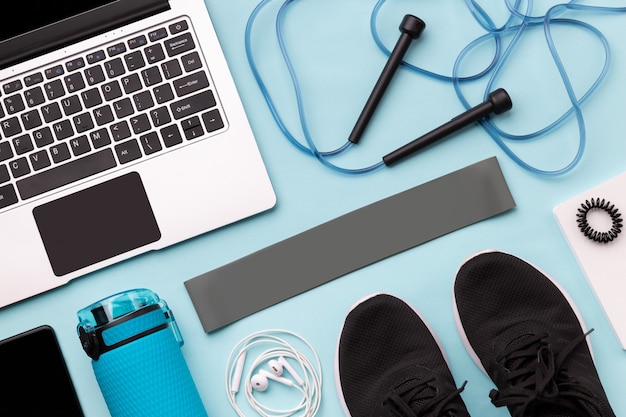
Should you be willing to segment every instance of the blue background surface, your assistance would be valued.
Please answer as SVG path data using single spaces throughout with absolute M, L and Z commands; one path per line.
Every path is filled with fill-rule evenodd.
M 455 328 L 451 305 L 453 276 L 462 261 L 475 252 L 487 248 L 500 249 L 526 259 L 550 274 L 568 291 L 580 309 L 588 327 L 596 328 L 590 336 L 598 370 L 617 416 L 626 414 L 622 377 L 626 372 L 626 357 L 551 213 L 554 206 L 624 171 L 625 136 L 626 50 L 622 44 L 625 15 L 573 15 L 600 28 L 611 44 L 613 57 L 608 78 L 583 108 L 589 141 L 582 162 L 569 174 L 553 178 L 532 174 L 515 165 L 480 127 L 473 127 L 393 168 L 358 177 L 337 174 L 288 144 L 273 121 L 246 61 L 243 29 L 258 0 L 206 1 L 278 196 L 278 203 L 273 210 L 158 252 L 150 253 L 73 281 L 67 286 L 0 310 L 0 339 L 48 323 L 56 330 L 87 417 L 108 414 L 88 360 L 81 348 L 75 331 L 77 310 L 110 294 L 136 287 L 149 287 L 167 301 L 175 314 L 185 340 L 183 351 L 210 416 L 234 416 L 223 389 L 226 360 L 237 340 L 262 329 L 285 329 L 299 333 L 315 347 L 322 361 L 324 381 L 320 416 L 341 416 L 333 372 L 333 357 L 344 317 L 354 302 L 371 292 L 387 292 L 407 300 L 430 322 L 446 351 L 456 383 L 469 382 L 462 395 L 472 416 L 508 416 L 507 410 L 493 408 L 488 399 L 491 381 L 477 369 L 465 350 Z M 182 282 L 353 210 L 494 155 L 497 156 L 518 207 L 512 211 L 458 231 L 358 271 L 272 307 L 208 335 L 204 333 Z M 289 14 L 286 29 L 288 47 L 301 80 L 311 130 L 321 149 L 343 145 L 386 59 L 373 42 L 369 28 L 369 19 L 375 0 L 318 0 L 295 2 Z M 360 145 L 342 162 L 347 166 L 365 166 L 380 160 L 381 156 L 446 121 L 463 110 L 450 84 L 399 71 Z M 515 102 L 513 110 L 497 119 L 503 128 L 518 134 L 537 130 L 567 109 L 568 104 L 540 30 L 534 30 L 523 40 L 497 84 L 507 89 Z M 397 26 L 406 13 L 416 14 L 427 23 L 427 29 L 407 55 L 412 63 L 447 74 L 461 49 L 482 32 L 460 0 L 426 1 L 390 0 L 380 14 L 379 31 L 390 49 L 398 38 Z M 274 6 L 259 18 L 253 45 L 261 69 L 288 125 L 295 131 L 297 123 L 293 94 L 276 46 L 273 26 Z M 559 28 L 554 33 L 576 91 L 584 91 L 597 75 L 604 56 L 596 40 L 570 28 Z M 577 126 L 570 122 L 544 139 L 517 145 L 514 149 L 535 165 L 545 168 L 560 168 L 573 157 L 577 144 Z M 483 90 L 470 88 L 468 96 L 473 103 L 481 101 Z M 494 2 L 492 16 L 505 16 L 501 2 Z M 536 1 L 537 15 L 555 2 Z M 624 279 L 625 271 L 615 271 L 615 279 Z M 311 262 L 324 262 L 311 252 Z

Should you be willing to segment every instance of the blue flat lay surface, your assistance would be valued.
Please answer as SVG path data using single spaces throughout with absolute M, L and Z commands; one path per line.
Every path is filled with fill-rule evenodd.
M 609 74 L 593 95 L 581 105 L 587 140 L 582 160 L 573 170 L 561 176 L 547 176 L 529 172 L 513 162 L 482 128 L 475 125 L 391 168 L 360 176 L 338 174 L 292 146 L 277 127 L 248 65 L 244 43 L 245 24 L 259 0 L 205 0 L 212 17 L 277 194 L 277 206 L 270 211 L 166 249 L 141 256 L 78 279 L 61 288 L 0 310 L 0 339 L 49 323 L 56 331 L 86 416 L 108 415 L 90 364 L 76 336 L 76 311 L 108 295 L 136 287 L 150 288 L 166 300 L 176 317 L 185 342 L 182 349 L 209 416 L 235 416 L 224 391 L 227 356 L 238 341 L 249 334 L 266 329 L 283 329 L 298 333 L 313 345 L 320 357 L 324 379 L 319 417 L 342 416 L 334 378 L 334 353 L 344 317 L 356 301 L 373 292 L 391 293 L 410 303 L 429 322 L 445 350 L 457 385 L 469 381 L 462 395 L 471 415 L 487 417 L 508 416 L 508 410 L 494 408 L 487 395 L 494 386 L 469 357 L 455 328 L 452 306 L 452 285 L 458 266 L 473 253 L 490 248 L 512 253 L 543 269 L 565 288 L 579 308 L 587 326 L 596 330 L 589 336 L 600 376 L 616 415 L 626 415 L 622 375 L 626 374 L 626 356 L 553 216 L 553 207 L 625 171 L 626 143 L 626 49 L 623 45 L 624 14 L 569 12 L 565 16 L 591 24 L 603 34 L 612 50 Z M 421 245 L 257 313 L 210 334 L 204 333 L 182 282 L 359 208 L 492 156 L 497 157 L 517 205 L 516 209 Z M 293 1 L 285 17 L 284 39 L 301 86 L 309 127 L 319 149 L 333 149 L 343 145 L 386 60 L 370 35 L 370 15 L 377 2 L 357 0 Z M 450 82 L 435 80 L 403 68 L 397 74 L 360 144 L 336 162 L 345 167 L 363 167 L 377 162 L 385 154 L 445 122 L 464 110 Z M 503 130 L 518 135 L 538 131 L 569 109 L 570 104 L 546 43 L 541 26 L 528 31 L 511 54 L 493 86 L 506 88 L 513 100 L 513 110 L 493 119 Z M 430 2 L 390 0 L 380 10 L 377 27 L 383 42 L 391 49 L 398 37 L 398 24 L 407 12 L 420 17 L 428 25 L 421 38 L 413 43 L 406 60 L 417 66 L 448 75 L 463 48 L 484 33 L 461 0 L 443 0 Z M 260 71 L 287 126 L 301 139 L 292 85 L 277 47 L 275 25 L 278 2 L 271 3 L 260 15 L 253 30 L 252 47 Z M 578 26 L 555 25 L 553 36 L 577 96 L 586 93 L 602 69 L 605 53 L 598 39 Z M 550 170 L 562 168 L 574 158 L 579 140 L 578 125 L 572 117 L 550 134 L 535 140 L 510 145 L 513 150 L 532 165 Z M 487 65 L 494 46 L 486 42 L 461 70 L 470 73 Z M 483 100 L 485 81 L 463 87 L 469 103 L 476 104 Z M 504 2 L 487 2 L 486 11 L 498 22 L 506 17 Z M 537 16 L 557 2 L 535 1 Z M 614 271 L 616 281 L 626 278 L 626 271 Z M 310 262 L 325 262 L 312 252 Z

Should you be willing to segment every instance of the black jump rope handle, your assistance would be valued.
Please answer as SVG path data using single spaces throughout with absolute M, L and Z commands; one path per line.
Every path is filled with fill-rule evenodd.
M 486 101 L 470 109 L 439 127 L 414 140 L 383 157 L 384 164 L 389 166 L 433 143 L 463 128 L 488 116 L 492 113 L 499 114 L 512 109 L 512 102 L 510 97 L 504 89 L 500 88 L 490 93 Z
M 425 147 L 463 128 L 488 116 L 492 113 L 499 114 L 512 109 L 512 101 L 506 90 L 499 88 L 488 95 L 488 100 L 468 110 L 441 126 L 388 154 L 383 157 L 383 162 L 388 166 L 392 165 Z M 355 125 L 349 137 L 349 141 L 355 144 L 358 143 L 395 73 L 402 62 L 411 42 L 419 37 L 425 28 L 425 23 L 420 19 L 408 13 L 403 19 L 399 27 L 401 34 Z
M 358 143 L 386 90 L 403 59 L 412 41 L 418 38 L 425 28 L 425 23 L 420 19 L 412 15 L 406 15 L 403 19 L 399 27 L 401 34 L 394 48 L 389 57 L 387 62 L 364 107 L 349 137 L 349 141 L 355 144 Z

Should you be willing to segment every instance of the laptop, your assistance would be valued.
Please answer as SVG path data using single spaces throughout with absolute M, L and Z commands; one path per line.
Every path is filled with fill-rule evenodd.
M 52 1 L 13 2 L 11 16 L 0 29 L 0 308 L 66 284 L 74 278 L 140 254 L 162 248 L 272 208 L 276 201 L 275 194 L 203 0 L 110 0 Z

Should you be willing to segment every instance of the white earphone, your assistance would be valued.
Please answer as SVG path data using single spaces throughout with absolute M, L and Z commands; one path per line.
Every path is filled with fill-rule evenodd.
M 285 385 L 289 386 L 293 386 L 295 384 L 290 379 L 279 376 L 276 375 L 263 369 L 261 369 L 258 374 L 253 375 L 250 381 L 253 389 L 260 392 L 264 391 L 268 388 L 269 384 L 269 379 L 271 379 Z
M 272 373 L 276 376 L 283 376 L 283 370 L 286 369 L 290 375 L 294 378 L 299 385 L 304 385 L 304 381 L 291 365 L 285 358 L 284 356 L 279 356 L 278 360 L 274 359 L 269 361 L 269 366 Z
M 226 375 L 226 390 L 230 403 L 240 417 L 245 417 L 237 404 L 235 396 L 240 389 L 241 382 L 244 377 L 245 368 L 248 368 L 244 385 L 245 396 L 250 406 L 263 417 L 286 417 L 296 414 L 302 417 L 312 417 L 317 413 L 321 400 L 321 365 L 316 352 L 308 342 L 296 334 L 288 331 L 276 330 L 268 330 L 252 334 L 238 342 L 231 352 L 227 362 Z M 262 392 L 269 388 L 270 380 L 292 387 L 302 396 L 300 403 L 296 407 L 285 410 L 277 410 L 261 403 L 252 392 Z M 315 358 L 315 365 L 303 354 L 291 345 L 286 339 L 290 339 L 306 346 Z M 263 350 L 250 365 L 246 367 L 246 358 L 251 351 L 257 350 L 269 344 L 270 348 Z M 286 370 L 291 378 L 285 375 Z M 264 397 L 267 401 L 271 397 Z M 292 363 L 297 364 L 295 368 Z

